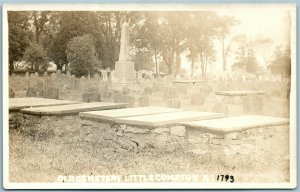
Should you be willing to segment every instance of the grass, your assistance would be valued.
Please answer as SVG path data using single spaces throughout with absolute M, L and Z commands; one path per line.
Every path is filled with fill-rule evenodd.
M 65 135 L 61 137 L 50 137 L 44 140 L 36 139 L 17 130 L 11 129 L 10 134 L 9 174 L 11 182 L 56 182 L 59 175 L 120 175 L 139 174 L 143 175 L 156 174 L 207 174 L 211 175 L 226 174 L 234 175 L 236 182 L 281 182 L 288 181 L 288 169 L 281 169 L 278 161 L 283 158 L 278 156 L 254 154 L 236 156 L 224 156 L 215 152 L 207 153 L 202 155 L 190 153 L 179 149 L 172 151 L 163 151 L 156 149 L 147 149 L 136 151 L 130 151 L 120 148 L 112 143 L 106 142 L 96 144 L 81 140 L 77 134 Z

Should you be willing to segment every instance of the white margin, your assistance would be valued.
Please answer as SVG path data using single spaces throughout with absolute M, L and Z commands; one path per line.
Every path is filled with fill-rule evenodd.
M 296 85 L 297 81 L 296 76 L 296 3 L 272 4 L 141 4 L 130 4 L 126 3 L 122 4 L 81 4 L 77 3 L 73 4 L 57 4 L 7 4 L 3 5 L 2 25 L 3 55 L 2 75 L 3 79 L 3 113 L 3 187 L 6 189 L 276 189 L 289 189 L 297 187 L 297 136 L 297 114 Z M 9 130 L 8 103 L 9 99 L 8 88 L 8 32 L 7 11 L 35 10 L 80 11 L 102 11 L 116 11 L 120 10 L 129 11 L 188 11 L 211 10 L 223 9 L 225 6 L 227 9 L 235 9 L 239 7 L 246 7 L 260 9 L 264 10 L 269 8 L 281 10 L 285 8 L 291 11 L 291 71 L 292 69 L 291 78 L 290 107 L 290 182 L 284 183 L 198 183 L 161 183 L 157 182 L 139 183 L 53 183 L 15 183 L 9 182 Z

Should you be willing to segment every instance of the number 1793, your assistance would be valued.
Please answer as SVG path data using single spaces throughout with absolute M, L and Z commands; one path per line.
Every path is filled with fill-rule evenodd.
M 234 176 L 230 175 L 217 175 L 217 181 L 229 182 L 233 183 L 234 181 Z

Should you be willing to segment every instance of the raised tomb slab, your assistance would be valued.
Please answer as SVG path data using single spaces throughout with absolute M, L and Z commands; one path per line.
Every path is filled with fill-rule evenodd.
M 129 108 L 124 110 L 120 113 L 113 111 L 121 111 L 117 110 L 102 111 L 97 119 L 97 112 L 79 113 L 82 120 L 81 127 L 82 125 L 81 134 L 87 142 L 112 142 L 117 146 L 131 150 L 135 150 L 139 148 L 147 148 L 145 147 L 173 150 L 185 144 L 186 136 L 186 131 L 184 126 L 177 124 L 183 121 L 199 120 L 204 119 L 221 118 L 224 114 L 216 113 L 197 112 L 187 111 L 181 111 L 177 109 L 169 108 L 158 108 L 160 112 L 151 107 L 146 107 L 142 108 Z M 143 110 L 144 114 L 138 113 Z M 148 114 L 154 112 L 159 114 Z M 125 113 L 125 111 L 131 112 L 133 113 Z
M 126 107 L 126 104 L 118 103 L 96 102 L 91 103 L 87 103 L 73 104 L 61 106 L 40 107 L 34 108 L 29 108 L 23 109 L 19 112 L 22 114 L 22 125 L 20 129 L 22 132 L 32 136 L 39 139 L 44 138 L 51 136 L 62 136 L 65 134 L 74 134 L 74 138 L 79 138 L 80 128 L 81 121 L 78 114 L 85 111 L 102 110 L 115 109 L 122 108 Z
M 79 114 L 81 118 L 89 120 L 101 121 L 106 122 L 114 122 L 119 118 L 120 118 L 146 115 L 168 113 L 175 112 L 183 111 L 180 109 L 169 108 L 163 107 L 138 107 L 134 108 L 130 108 L 113 110 L 101 111 L 97 111 L 83 112 Z
M 79 102 L 67 100 L 63 100 L 49 99 L 33 97 L 25 97 L 23 98 L 10 98 L 9 101 L 9 111 L 11 112 L 15 112 L 25 108 L 35 107 L 50 106 L 64 105 L 71 104 L 79 103 Z
M 25 108 L 39 107 L 46 106 L 55 106 L 72 104 L 79 103 L 75 101 L 65 100 L 48 99 L 35 97 L 25 97 L 21 98 L 10 98 L 9 101 L 9 127 L 12 128 L 17 128 L 22 125 L 23 117 L 21 112 L 19 111 Z

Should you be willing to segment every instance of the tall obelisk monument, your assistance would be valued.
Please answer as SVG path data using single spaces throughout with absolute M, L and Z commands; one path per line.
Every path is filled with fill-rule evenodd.
M 115 64 L 115 83 L 135 83 L 136 81 L 136 73 L 134 69 L 134 63 L 130 61 L 130 55 L 129 36 L 129 26 L 127 22 L 124 22 L 122 25 L 121 39 L 120 44 L 121 42 L 120 48 L 119 59 Z

